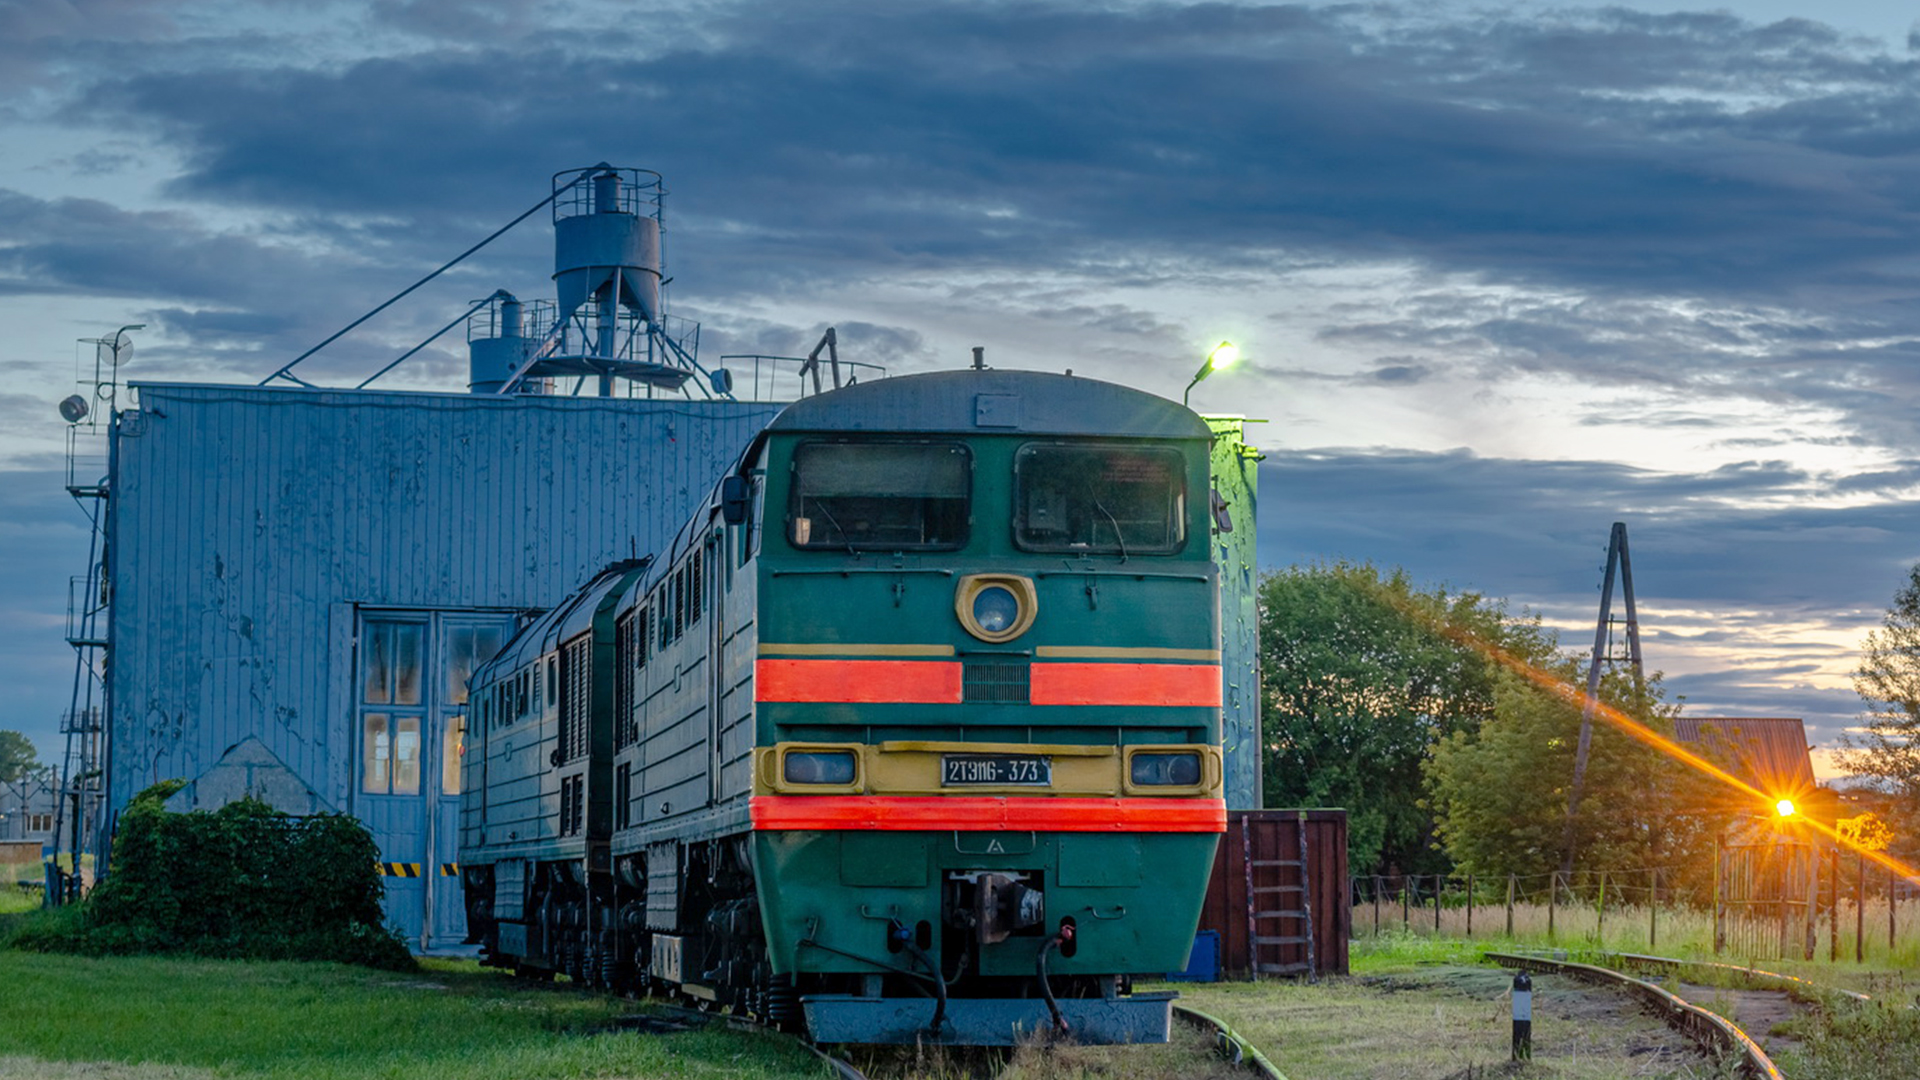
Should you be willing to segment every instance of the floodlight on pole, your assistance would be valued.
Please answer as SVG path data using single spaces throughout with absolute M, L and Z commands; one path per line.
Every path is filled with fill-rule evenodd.
M 1225 369 L 1237 361 L 1239 357 L 1239 349 L 1229 341 L 1221 341 L 1209 354 L 1183 392 L 1183 405 L 1187 404 L 1192 388 L 1215 371 Z

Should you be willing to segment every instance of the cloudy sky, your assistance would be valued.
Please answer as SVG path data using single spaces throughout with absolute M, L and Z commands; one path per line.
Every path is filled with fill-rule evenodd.
M 65 441 L 53 407 L 94 355 L 75 341 L 137 322 L 135 379 L 255 381 L 546 196 L 552 172 L 605 160 L 665 174 L 671 310 L 703 323 L 702 353 L 805 351 L 826 324 L 838 326 L 844 355 L 907 371 L 960 365 L 976 344 L 1000 367 L 1062 368 L 1176 395 L 1209 345 L 1231 337 L 1249 362 L 1196 388 L 1195 407 L 1265 418 L 1261 552 L 1268 566 L 1339 557 L 1405 566 L 1420 581 L 1478 590 L 1539 611 L 1574 645 L 1590 639 L 1609 523 L 1628 522 L 1647 656 L 1697 715 L 1804 715 L 1825 745 L 1858 716 L 1848 677 L 1860 641 L 1920 553 L 1920 303 L 1920 77 L 1902 4 L 1758 0 L 1711 11 L 1664 0 L 1633 7 L 1438 4 L 610 3 L 576 0 L 170 3 L 159 0 L 0 0 L 0 614 L 0 726 L 25 729 L 50 751 L 72 673 L 63 633 L 67 578 L 85 564 L 85 523 L 62 491 Z M 541 215 L 300 370 L 315 382 L 355 382 L 495 288 L 546 295 L 551 238 Z M 397 388 L 462 389 L 464 358 L 432 349 L 382 382 Z

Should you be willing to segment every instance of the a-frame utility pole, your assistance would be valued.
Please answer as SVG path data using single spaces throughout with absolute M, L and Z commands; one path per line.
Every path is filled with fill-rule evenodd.
M 1593 718 L 1597 705 L 1603 665 L 1626 661 L 1631 664 L 1637 700 L 1644 685 L 1644 673 L 1625 522 L 1616 522 L 1612 525 L 1600 605 L 1591 658 L 1563 836 L 1561 874 L 1570 875 L 1573 867 L 1576 813 L 1582 797 L 1591 743 Z M 1616 571 L 1621 583 L 1625 609 L 1625 635 L 1628 652 L 1625 657 L 1616 656 L 1611 649 L 1611 607 Z

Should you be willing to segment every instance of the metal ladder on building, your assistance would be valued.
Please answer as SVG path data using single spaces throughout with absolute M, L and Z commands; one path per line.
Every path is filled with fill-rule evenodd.
M 1295 852 L 1299 858 L 1254 858 L 1252 832 L 1242 824 L 1241 839 L 1246 878 L 1249 960 L 1253 975 L 1307 975 L 1310 981 L 1315 980 L 1314 929 L 1311 900 L 1306 818 L 1304 812 L 1296 819 Z
M 65 640 L 76 650 L 70 709 L 62 715 L 61 730 L 65 743 L 61 772 L 57 778 L 53 841 L 57 863 L 48 874 L 47 904 L 56 905 L 79 899 L 88 873 L 104 869 L 100 827 L 105 798 L 105 707 L 111 587 L 105 567 L 111 496 L 109 475 L 111 443 L 118 412 L 119 368 L 133 352 L 127 331 L 143 328 L 132 324 L 103 339 L 82 339 L 96 346 L 92 377 L 78 380 L 91 396 L 74 395 L 61 404 L 61 413 L 68 421 L 66 490 L 90 522 L 87 571 L 70 579 Z

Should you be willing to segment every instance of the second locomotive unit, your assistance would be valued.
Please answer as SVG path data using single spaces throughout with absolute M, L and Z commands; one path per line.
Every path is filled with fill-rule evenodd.
M 891 378 L 821 394 L 789 406 L 746 450 L 666 551 L 612 567 L 524 631 L 474 677 L 476 715 L 463 765 L 462 856 L 470 932 L 489 963 L 627 989 L 661 988 L 807 1030 L 818 1041 L 1007 1043 L 1047 1026 L 1094 1043 L 1166 1039 L 1170 994 L 1131 993 L 1131 976 L 1184 967 L 1223 824 L 1219 586 L 1209 550 L 1209 427 L 1192 411 L 1155 396 L 1094 380 L 1041 373 L 971 370 Z

